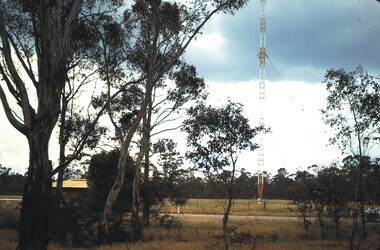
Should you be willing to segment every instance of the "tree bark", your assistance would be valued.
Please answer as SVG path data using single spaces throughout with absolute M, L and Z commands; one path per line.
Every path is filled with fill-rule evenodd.
M 142 237 L 142 224 L 140 221 L 138 213 L 139 213 L 139 204 L 140 206 L 139 197 L 140 199 L 139 193 L 140 189 L 141 169 L 141 165 L 143 154 L 143 148 L 144 146 L 142 144 L 140 151 L 139 156 L 136 162 L 134 174 L 133 184 L 132 186 L 133 190 L 132 199 L 132 226 L 134 233 L 133 237 L 136 241 L 141 239 Z M 143 144 L 145 144 L 144 141 Z
M 149 224 L 150 213 L 151 203 L 150 199 L 147 196 L 147 191 L 149 184 L 149 154 L 145 154 L 144 169 L 143 182 L 145 193 L 144 191 L 145 197 L 141 197 L 143 198 L 143 220 L 144 226 Z
M 66 143 L 65 136 L 64 131 L 65 133 L 66 121 L 66 114 L 68 106 L 67 100 L 63 92 L 61 109 L 60 116 L 60 120 L 59 141 L 59 165 L 61 166 L 65 163 L 66 159 L 65 150 Z M 58 172 L 57 184 L 56 187 L 55 195 L 59 200 L 62 196 L 62 190 L 64 173 L 66 168 L 61 168 Z
M 231 209 L 234 197 L 235 174 L 236 166 L 236 159 L 235 159 L 231 156 L 230 155 L 232 162 L 232 169 L 231 174 L 230 181 L 227 185 L 227 205 L 225 209 L 223 220 L 223 237 L 225 245 L 225 249 L 227 250 L 229 249 L 228 232 L 228 227 L 230 211 Z
M 150 148 L 149 144 L 151 136 L 151 123 L 152 109 L 153 109 L 152 105 L 152 101 L 151 100 L 147 109 L 147 114 L 144 120 L 144 126 L 143 130 L 146 146 L 144 150 L 144 157 L 145 155 L 144 166 L 143 185 L 147 188 L 149 184 L 149 177 L 150 155 Z M 151 206 L 151 202 L 148 197 L 142 197 L 143 199 L 143 226 L 147 225 L 149 224 L 150 210 Z M 146 196 L 148 195 L 145 191 Z
M 52 188 L 50 175 L 52 168 L 51 160 L 49 162 L 48 151 L 48 145 L 51 133 L 52 124 L 51 121 L 42 120 L 40 124 L 32 131 L 28 137 L 29 149 L 29 165 L 27 178 L 24 190 L 20 219 L 21 228 L 20 228 L 19 243 L 17 249 L 47 249 L 47 246 L 50 240 L 48 235 L 50 227 L 53 201 Z M 50 124 L 45 124 L 46 122 Z
M 120 156 L 118 164 L 118 173 L 115 180 L 114 184 L 109 193 L 106 202 L 103 212 L 102 216 L 99 222 L 97 240 L 99 244 L 103 244 L 108 242 L 109 230 L 109 220 L 112 213 L 112 209 L 114 205 L 118 195 L 124 183 L 125 171 L 127 162 L 127 158 L 131 141 L 133 136 L 137 129 L 143 116 L 145 115 L 148 104 L 151 98 L 154 81 L 153 80 L 153 75 L 147 79 L 145 97 L 138 114 L 131 126 L 125 139 L 122 144 L 120 152 Z M 138 177 L 140 178 L 140 173 Z M 133 178 L 137 178 L 136 176 Z

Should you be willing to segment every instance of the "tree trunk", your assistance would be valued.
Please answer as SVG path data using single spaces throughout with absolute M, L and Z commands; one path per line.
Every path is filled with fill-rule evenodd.
M 113 206 L 122 187 L 124 182 L 128 151 L 130 142 L 130 141 L 124 141 L 122 148 L 121 146 L 120 156 L 118 164 L 118 173 L 115 180 L 114 184 L 111 189 L 108 195 L 103 212 L 102 216 L 99 222 L 98 229 L 97 238 L 98 244 L 103 244 L 107 243 L 108 239 L 109 231 L 109 220 L 111 216 Z M 133 137 L 131 135 L 130 139 Z
M 146 116 L 144 116 L 143 122 L 142 141 L 139 154 L 136 162 L 133 183 L 133 189 L 132 212 L 132 225 L 134 232 L 134 240 L 140 240 L 142 237 L 144 222 L 144 220 L 140 220 L 139 216 L 140 198 L 140 194 L 141 172 L 141 168 L 142 160 L 144 156 L 148 155 L 148 161 L 149 157 L 150 125 L 150 119 L 146 119 Z M 147 112 L 149 113 L 149 109 Z M 149 114 L 147 114 L 149 118 Z M 149 125 L 148 123 L 149 120 Z
M 150 135 L 151 130 L 151 126 L 152 106 L 152 102 L 151 100 L 147 108 L 147 113 L 144 120 L 144 126 L 143 131 L 146 145 L 144 154 L 145 158 L 144 163 L 144 167 L 143 184 L 144 184 L 147 189 L 147 187 L 149 183 L 149 176 L 150 154 L 150 147 L 149 145 L 151 134 Z M 147 197 L 143 197 L 143 226 L 148 225 L 149 223 L 150 212 L 151 202 L 149 198 Z M 148 196 L 149 195 L 145 192 L 146 196 Z
M 143 220 L 144 226 L 147 225 L 149 225 L 150 211 L 151 204 L 150 197 L 146 197 L 148 196 L 147 192 L 149 184 L 149 155 L 145 155 L 144 170 L 143 183 L 144 187 L 144 191 L 145 197 L 143 197 Z
M 321 231 L 321 236 L 322 240 L 325 240 L 326 236 L 325 231 L 325 224 L 323 216 L 324 208 L 323 206 L 321 207 L 317 210 L 317 216 L 319 224 Z
M 62 166 L 66 160 L 65 148 L 67 141 L 65 138 L 66 120 L 66 114 L 68 106 L 68 103 L 66 98 L 65 93 L 63 93 L 62 98 L 62 102 L 60 116 L 60 120 L 59 141 L 59 165 Z M 62 197 L 62 190 L 64 174 L 66 168 L 61 168 L 58 173 L 57 183 L 56 188 L 55 195 L 59 201 Z
M 19 243 L 17 249 L 46 249 L 50 240 L 48 235 L 50 226 L 52 211 L 52 205 L 53 201 L 51 180 L 49 177 L 52 169 L 52 165 L 48 158 L 48 144 L 50 136 L 46 133 L 43 133 L 44 130 L 35 130 L 33 134 L 28 138 L 30 155 L 28 174 L 24 190 L 20 219 L 21 227 L 20 226 Z
M 118 164 L 118 173 L 115 180 L 114 184 L 109 193 L 106 202 L 103 212 L 102 216 L 99 222 L 97 239 L 99 244 L 107 243 L 108 239 L 109 231 L 109 220 L 111 216 L 113 207 L 119 193 L 124 183 L 126 165 L 129 148 L 132 138 L 139 125 L 141 120 L 145 114 L 148 104 L 150 101 L 152 92 L 153 84 L 153 78 L 147 80 L 146 92 L 144 101 L 141 106 L 140 110 L 137 116 L 133 122 L 125 140 L 123 141 L 120 152 L 120 156 Z M 140 174 L 138 174 L 138 178 L 140 178 Z M 133 178 L 137 178 L 136 176 Z M 141 164 L 141 158 L 140 161 Z M 133 207 L 132 210 L 133 213 Z
M 363 183 L 363 158 L 361 154 L 361 148 L 360 150 L 360 154 L 359 173 L 359 201 L 361 220 L 362 227 L 361 230 L 362 237 L 365 241 L 366 237 L 366 224 L 364 208 L 365 208 L 364 200 Z
M 139 197 L 139 192 L 141 173 L 140 175 L 141 165 L 141 160 L 136 163 L 133 182 L 133 188 L 132 209 L 132 226 L 134 233 L 134 240 L 140 240 L 142 237 L 142 223 L 140 222 L 139 215 L 139 204 L 140 206 Z
M 232 163 L 232 169 L 231 174 L 230 181 L 227 185 L 227 205 L 225 209 L 223 220 L 223 236 L 225 247 L 226 250 L 230 249 L 229 248 L 228 233 L 228 228 L 229 216 L 233 201 L 234 197 L 235 174 L 236 166 L 236 161 L 231 155 Z
M 223 219 L 223 236 L 225 247 L 226 250 L 230 249 L 229 248 L 228 232 L 228 228 L 229 216 L 232 205 L 232 198 L 233 200 L 231 193 L 232 195 L 232 187 L 228 187 L 228 193 L 229 195 L 227 203 L 227 207 L 226 207 Z

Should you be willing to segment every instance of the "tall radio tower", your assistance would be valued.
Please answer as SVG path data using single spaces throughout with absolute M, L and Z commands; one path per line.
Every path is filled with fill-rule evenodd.
M 265 65 L 267 55 L 266 50 L 266 19 L 265 14 L 266 0 L 260 0 L 260 49 L 259 54 L 260 68 L 259 91 L 259 109 L 261 112 L 259 116 L 259 126 L 265 126 L 264 120 L 265 100 Z M 264 133 L 262 130 L 259 134 L 259 138 L 258 161 L 258 169 L 259 167 L 258 176 L 258 197 L 259 201 L 262 200 L 263 189 L 264 185 L 264 175 L 263 171 L 264 167 Z

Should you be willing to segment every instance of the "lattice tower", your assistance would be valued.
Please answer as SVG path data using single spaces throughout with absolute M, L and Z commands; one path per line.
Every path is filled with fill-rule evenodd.
M 266 0 L 260 0 L 260 48 L 259 55 L 260 67 L 259 92 L 259 107 L 260 111 L 259 120 L 259 126 L 265 126 L 265 118 L 264 114 L 265 106 L 265 82 L 266 74 L 265 76 L 266 60 L 267 55 L 266 50 L 266 19 L 265 14 Z M 264 184 L 263 171 L 265 166 L 264 163 L 264 132 L 262 131 L 259 135 L 258 163 L 258 169 L 259 167 L 258 176 L 258 197 L 260 201 L 262 198 Z

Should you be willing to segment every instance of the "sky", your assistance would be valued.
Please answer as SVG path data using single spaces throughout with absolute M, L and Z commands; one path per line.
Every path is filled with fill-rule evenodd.
M 210 99 L 211 105 L 223 105 L 228 98 L 244 105 L 245 114 L 253 125 L 257 125 L 259 116 L 263 113 L 266 126 L 271 128 L 272 132 L 264 137 L 264 169 L 258 169 L 257 153 L 243 153 L 237 163 L 250 172 L 265 171 L 275 174 L 279 168 L 285 167 L 290 173 L 305 169 L 313 164 L 326 166 L 334 161 L 341 161 L 344 157 L 337 146 L 328 145 L 328 139 L 333 135 L 331 129 L 323 123 L 320 110 L 325 107 L 327 93 L 323 82 L 326 71 L 332 68 L 336 69 L 343 68 L 348 71 L 354 70 L 358 65 L 362 65 L 370 74 L 380 75 L 380 3 L 370 0 L 321 0 L 317 1 L 297 0 L 290 1 L 278 0 L 267 0 L 266 11 L 266 47 L 268 58 L 266 62 L 266 97 L 264 108 L 260 107 L 258 100 L 259 63 L 257 57 L 259 49 L 259 0 L 251 2 L 234 16 L 220 15 L 213 18 L 204 31 L 203 36 L 193 43 L 186 56 L 189 62 L 193 63 L 209 85 Z
M 185 55 L 188 62 L 194 64 L 208 86 L 209 103 L 213 105 L 224 105 L 228 99 L 244 104 L 244 113 L 250 120 L 253 126 L 257 125 L 259 114 L 264 113 L 266 125 L 273 131 L 264 137 L 265 161 L 265 169 L 258 169 L 256 153 L 243 153 L 238 160 L 238 165 L 253 173 L 259 170 L 264 170 L 275 174 L 279 168 L 285 167 L 292 174 L 313 164 L 325 165 L 342 158 L 340 151 L 334 146 L 328 146 L 328 139 L 331 135 L 329 128 L 323 123 L 319 110 L 326 105 L 326 91 L 322 83 L 326 70 L 333 68 L 344 68 L 349 72 L 360 64 L 371 74 L 380 76 L 380 4 L 374 0 L 320 0 L 316 1 L 304 0 L 267 0 L 266 11 L 266 21 L 267 25 L 266 44 L 268 58 L 266 66 L 266 98 L 264 111 L 258 109 L 258 89 L 259 68 L 257 56 L 259 49 L 259 0 L 251 0 L 248 5 L 233 16 L 223 15 L 214 16 L 206 26 L 201 36 L 190 46 Z M 7 122 L 2 109 L 0 109 L 0 164 L 21 173 L 25 172 L 28 161 L 27 140 Z M 177 142 L 183 149 L 185 144 L 185 135 L 180 135 Z

